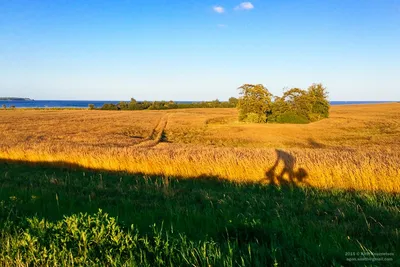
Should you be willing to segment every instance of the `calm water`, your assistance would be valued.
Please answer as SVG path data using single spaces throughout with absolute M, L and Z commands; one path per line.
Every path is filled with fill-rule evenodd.
M 7 107 L 14 106 L 20 108 L 43 108 L 47 107 L 51 108 L 51 107 L 74 108 L 87 108 L 89 104 L 93 104 L 97 107 L 100 107 L 106 103 L 111 103 L 116 104 L 121 101 L 98 101 L 76 100 L 72 101 L 68 100 L 46 100 L 24 101 L 4 101 L 0 100 L 0 108 L 4 103 Z M 331 105 L 359 104 L 365 104 L 384 103 L 395 102 L 393 101 L 331 101 Z M 192 103 L 192 101 L 177 101 L 177 103 Z

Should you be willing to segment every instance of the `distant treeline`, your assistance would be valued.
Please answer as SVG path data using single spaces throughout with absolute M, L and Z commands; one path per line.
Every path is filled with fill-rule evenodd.
M 237 98 L 232 97 L 227 101 L 220 101 L 217 99 L 212 101 L 208 101 L 187 103 L 179 103 L 172 101 L 136 101 L 133 97 L 130 102 L 126 102 L 122 101 L 117 104 L 113 104 L 109 103 L 103 105 L 100 109 L 103 110 L 163 110 L 168 109 L 191 108 L 233 108 L 237 106 L 238 100 Z M 94 104 L 90 104 L 88 109 L 96 109 Z

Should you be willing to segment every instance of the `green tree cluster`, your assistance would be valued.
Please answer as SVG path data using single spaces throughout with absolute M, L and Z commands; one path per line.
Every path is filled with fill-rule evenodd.
M 261 123 L 271 122 L 282 123 L 307 123 L 319 120 L 328 117 L 330 105 L 328 99 L 328 93 L 322 84 L 313 84 L 306 90 L 295 88 L 290 89 L 284 92 L 283 96 L 279 97 L 271 94 L 266 87 L 260 84 L 256 85 L 246 84 L 238 88 L 241 96 L 238 101 L 239 119 L 241 121 Z

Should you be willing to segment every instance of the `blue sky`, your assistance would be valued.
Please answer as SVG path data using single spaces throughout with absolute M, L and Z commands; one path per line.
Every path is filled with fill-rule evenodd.
M 296 87 L 305 88 L 315 82 L 321 82 L 328 88 L 331 100 L 400 100 L 400 0 L 350 0 L 302 1 L 286 0 L 274 1 L 256 0 L 248 2 L 229 0 L 210 1 L 178 0 L 129 0 L 117 1 L 87 0 L 83 1 L 53 0 L 0 0 L 0 96 L 14 96 L 41 99 L 126 100 L 132 97 L 141 100 L 207 100 L 216 99 L 225 100 L 238 94 L 236 88 L 245 83 L 263 83 L 273 94 L 280 95 L 284 87 Z

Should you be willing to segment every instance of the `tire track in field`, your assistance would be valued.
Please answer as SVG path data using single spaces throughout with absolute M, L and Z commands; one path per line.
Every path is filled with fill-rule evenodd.
M 165 130 L 168 123 L 168 120 L 170 116 L 170 114 L 165 114 L 160 120 L 149 136 L 143 141 L 136 145 L 134 146 L 139 147 L 152 147 L 157 145 L 163 138 L 165 134 Z

